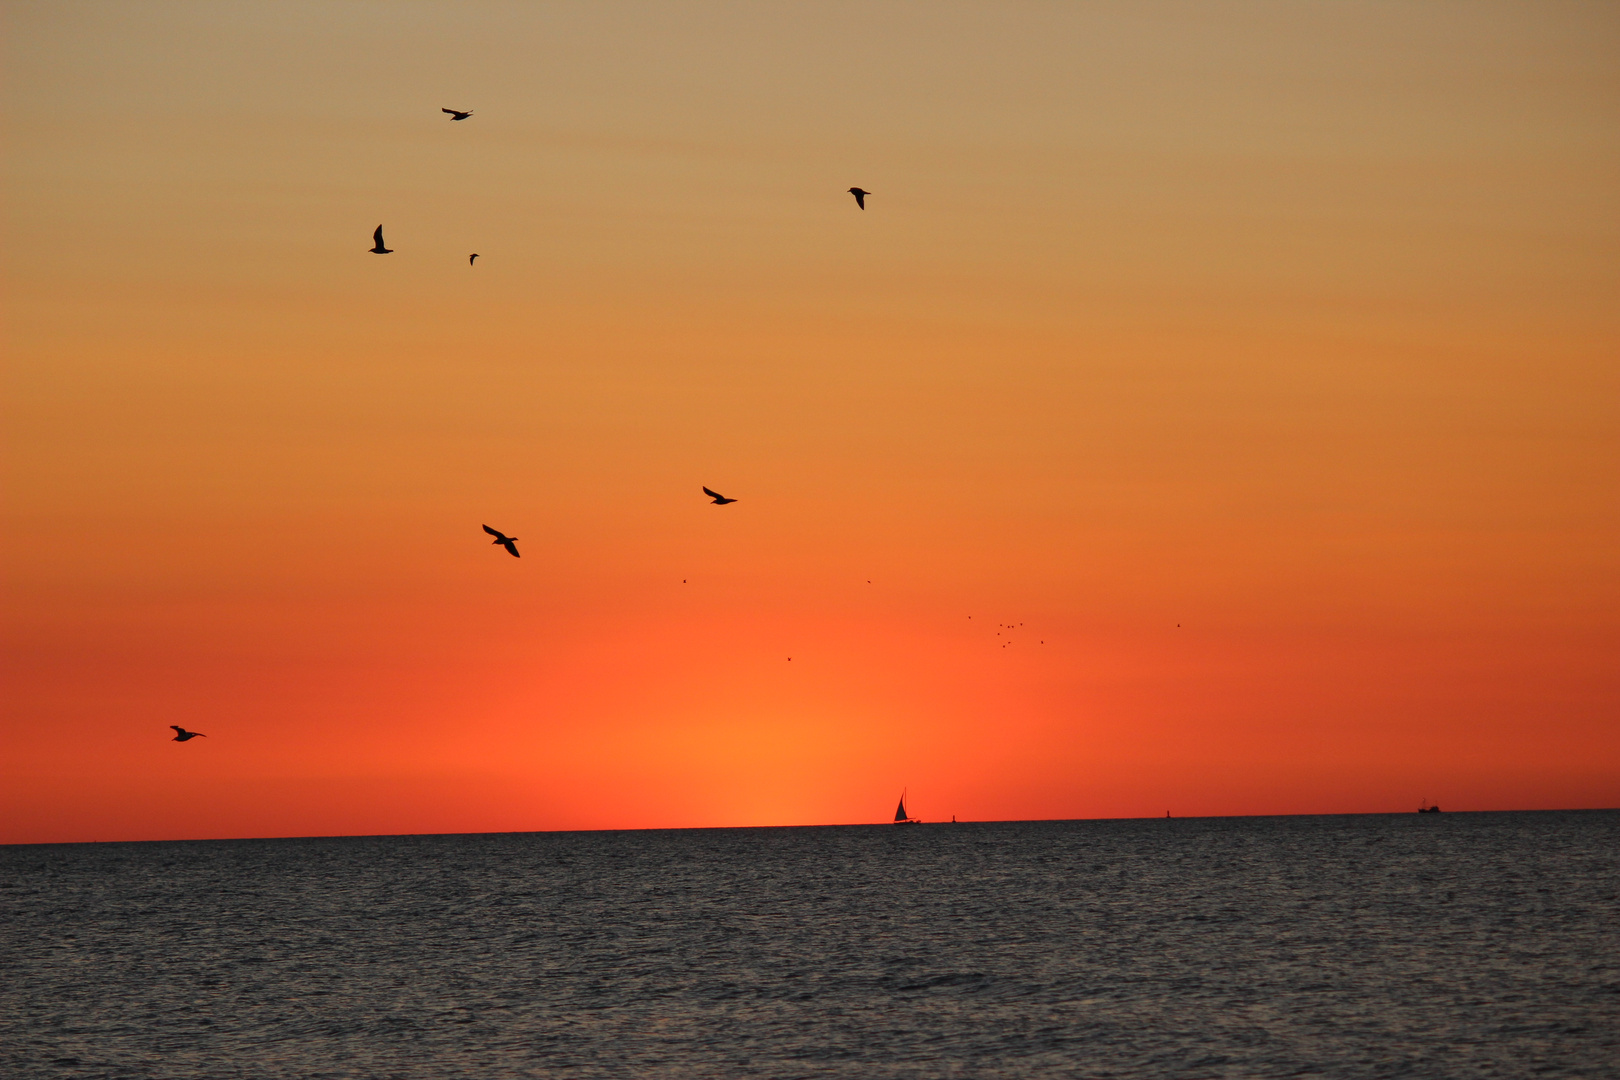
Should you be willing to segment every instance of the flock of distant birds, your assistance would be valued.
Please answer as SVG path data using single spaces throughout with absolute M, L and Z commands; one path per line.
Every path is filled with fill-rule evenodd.
M 486 524 L 481 529 L 493 538 L 493 545 L 503 547 L 508 554 L 516 559 L 521 557 L 517 547 L 518 537 L 510 536 Z M 382 255 L 395 253 L 385 245 L 382 223 L 374 230 L 371 253 Z M 996 636 L 1001 637 L 1005 633 L 1005 640 L 998 646 L 1004 649 L 1013 644 L 1012 631 L 1022 628 L 1024 623 L 997 625 Z M 714 505 L 727 505 L 738 501 L 703 486 L 702 491 Z M 203 733 L 189 731 L 177 725 L 169 725 L 176 733 L 172 741 L 185 742 L 198 737 L 205 737 Z M 847 190 L 853 196 L 859 209 L 865 211 L 865 198 L 873 193 L 855 185 Z M 441 112 L 447 114 L 452 122 L 464 121 L 473 116 L 473 111 L 442 108 Z M 1420 813 L 1440 813 L 1438 805 L 1429 805 L 1425 797 Z M 897 822 L 907 820 L 903 794 Z M 480 253 L 471 253 L 468 258 L 469 266 L 474 266 Z M 1039 640 L 1040 646 L 1045 644 L 1044 640 Z

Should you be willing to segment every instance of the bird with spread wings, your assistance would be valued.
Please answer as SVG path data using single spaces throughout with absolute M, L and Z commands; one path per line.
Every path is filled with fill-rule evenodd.
M 494 529 L 487 525 L 482 525 L 483 531 L 495 538 L 492 544 L 503 546 L 512 557 L 521 557 L 516 547 L 517 537 L 509 537 L 498 530 Z
M 726 497 L 704 486 L 702 489 L 704 493 L 712 498 L 713 504 L 722 505 L 729 504 L 738 500 Z

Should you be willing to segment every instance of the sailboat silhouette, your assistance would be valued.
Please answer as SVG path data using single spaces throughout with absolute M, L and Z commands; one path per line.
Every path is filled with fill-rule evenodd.
M 905 801 L 906 793 L 903 789 L 895 815 L 894 820 L 894 824 L 916 824 L 921 823 L 920 820 L 910 816 L 906 810 Z

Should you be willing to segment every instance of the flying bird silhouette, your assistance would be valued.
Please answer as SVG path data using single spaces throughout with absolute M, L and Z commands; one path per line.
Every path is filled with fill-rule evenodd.
M 469 118 L 472 114 L 472 110 L 462 111 L 446 108 L 442 108 L 441 111 L 450 115 L 451 121 L 460 121 Z
M 171 728 L 177 732 L 172 741 L 184 742 L 196 737 L 207 737 L 201 733 L 189 731 L 177 725 L 170 725 Z
M 706 487 L 701 488 L 705 494 L 712 497 L 713 504 L 720 505 L 729 504 L 738 500 L 726 497 Z
M 479 253 L 472 253 L 469 257 L 469 265 L 472 266 L 475 262 L 475 260 L 479 257 Z
M 865 197 L 871 193 L 859 187 L 853 187 L 848 190 L 855 198 L 860 209 L 864 210 L 865 207 L 864 202 Z
M 392 253 L 392 249 L 387 249 L 384 243 L 382 225 L 379 225 L 374 232 L 374 246 L 369 250 L 373 253 L 382 254 Z
M 482 525 L 483 531 L 495 538 L 492 544 L 503 546 L 512 557 L 521 557 L 516 547 L 516 543 L 519 538 L 507 536 L 501 532 L 486 525 Z

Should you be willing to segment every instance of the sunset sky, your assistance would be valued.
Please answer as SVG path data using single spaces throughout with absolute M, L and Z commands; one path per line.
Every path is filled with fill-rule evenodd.
M 5 4 L 4 720 L 0 736 L 0 842 L 869 822 L 889 818 L 902 787 L 923 820 L 1354 812 L 1620 806 L 1620 7 L 1602 4 L 323 4 Z M 519 537 L 520 561 L 488 543 L 484 522 Z M 379 221 L 394 255 L 367 253 Z M 207 733 L 178 745 L 170 723 Z

